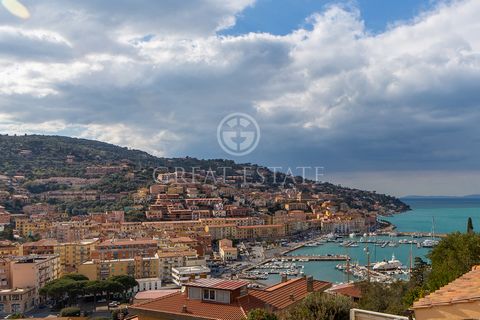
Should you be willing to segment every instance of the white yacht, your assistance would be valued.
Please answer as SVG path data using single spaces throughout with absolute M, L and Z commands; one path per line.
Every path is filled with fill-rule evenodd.
M 436 246 L 437 244 L 438 246 L 439 241 L 437 240 L 431 239 L 427 239 L 423 241 L 421 245 L 426 248 L 432 248 Z
M 402 267 L 402 263 L 397 259 L 396 259 L 394 255 L 392 255 L 392 259 L 388 261 L 384 261 L 376 263 L 373 267 L 373 270 L 378 271 L 385 271 L 398 269 Z

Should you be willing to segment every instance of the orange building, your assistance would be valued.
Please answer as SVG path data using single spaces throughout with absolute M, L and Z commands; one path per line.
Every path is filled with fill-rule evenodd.
M 153 256 L 157 253 L 158 245 L 157 240 L 147 239 L 140 239 L 136 240 L 128 239 L 112 239 L 110 240 L 106 240 L 95 246 L 95 250 L 91 254 L 92 259 L 108 260 L 115 259 L 124 259 L 133 258 L 136 256 Z

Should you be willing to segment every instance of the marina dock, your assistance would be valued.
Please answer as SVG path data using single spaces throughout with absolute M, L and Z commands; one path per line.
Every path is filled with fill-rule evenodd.
M 305 262 L 312 261 L 345 261 L 350 260 L 349 256 L 345 255 L 299 255 L 297 256 L 282 256 L 281 259 L 283 261 L 301 261 Z

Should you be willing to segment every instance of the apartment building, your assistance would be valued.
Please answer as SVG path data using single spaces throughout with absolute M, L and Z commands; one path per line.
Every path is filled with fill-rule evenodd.
M 12 259 L 13 258 L 1 256 L 3 257 L 0 257 L 0 289 L 6 289 L 11 288 L 11 265 Z
M 2 240 L 4 241 L 0 241 L 0 257 L 15 256 L 19 256 L 20 246 L 18 243 L 7 240 Z
M 34 255 L 50 255 L 55 253 L 55 248 L 58 244 L 58 241 L 54 239 L 41 239 L 41 240 L 33 242 L 28 242 L 21 245 L 20 251 L 21 255 L 25 256 Z
M 205 232 L 209 233 L 211 235 L 211 239 L 214 240 L 218 240 L 226 238 L 231 239 L 236 239 L 237 237 L 237 225 L 234 223 L 226 223 L 224 224 L 214 224 L 205 226 Z
M 62 274 L 68 273 L 77 272 L 79 266 L 84 262 L 88 261 L 91 257 L 91 253 L 94 251 L 95 247 L 101 241 L 97 238 L 92 239 L 87 239 L 76 242 L 62 243 L 58 243 L 54 248 L 54 253 L 58 255 L 59 257 L 62 270 L 61 269 Z
M 43 233 L 47 231 L 51 227 L 51 223 L 47 221 L 41 219 L 37 220 L 33 220 L 26 217 L 19 217 L 15 219 L 15 228 L 21 236 L 25 237 Z
M 354 232 L 362 233 L 368 231 L 366 226 L 365 219 L 361 216 L 356 216 L 347 215 L 343 216 L 334 216 L 322 218 L 321 226 L 322 232 L 326 233 L 347 234 Z
M 34 299 L 35 305 L 39 305 L 41 298 L 39 294 L 39 289 L 43 287 L 48 282 L 59 278 L 61 270 L 59 257 L 56 255 L 39 255 L 35 256 L 27 256 L 19 258 L 20 259 L 11 262 L 11 288 L 34 288 Z
M 159 279 L 159 263 L 158 256 L 145 257 L 139 256 L 132 258 L 120 259 L 100 260 L 96 259 L 85 262 L 78 266 L 78 273 L 83 274 L 91 280 L 104 280 L 112 276 L 121 275 L 129 275 L 137 279 L 147 279 L 152 278 Z
M 205 266 L 192 266 L 188 267 L 172 267 L 172 280 L 177 286 L 181 286 L 191 281 L 199 279 L 205 279 L 210 277 L 210 269 Z
M 34 288 L 16 288 L 12 289 L 0 289 L 0 316 L 15 314 L 22 314 L 31 310 L 35 307 L 35 299 Z
M 180 251 L 176 250 L 167 250 L 158 252 L 159 266 L 159 277 L 165 282 L 173 282 L 172 272 L 172 268 L 181 267 L 202 266 L 206 266 L 206 262 L 205 258 L 200 258 L 196 250 L 191 249 L 187 250 Z
M 263 225 L 245 226 L 241 226 L 237 227 L 237 231 L 236 239 L 242 240 L 245 239 L 273 239 L 283 237 L 286 235 L 285 225 L 281 224 L 275 224 L 270 225 Z
M 233 244 L 231 240 L 227 239 L 223 239 L 219 241 L 219 252 L 220 256 L 223 261 L 230 261 L 237 260 L 238 256 L 238 252 L 237 248 L 233 247 Z
M 91 254 L 91 258 L 94 259 L 104 260 L 127 259 L 133 258 L 136 256 L 154 256 L 158 248 L 158 244 L 156 240 L 148 239 L 109 239 L 97 244 Z

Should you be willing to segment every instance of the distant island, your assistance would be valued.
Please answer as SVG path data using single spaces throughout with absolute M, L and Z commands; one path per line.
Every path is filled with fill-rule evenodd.
M 457 196 L 453 196 L 445 195 L 447 196 L 430 195 L 426 196 L 422 195 L 409 195 L 401 197 L 399 198 L 402 199 L 450 199 L 480 199 L 480 194 L 473 194 L 471 195 Z

